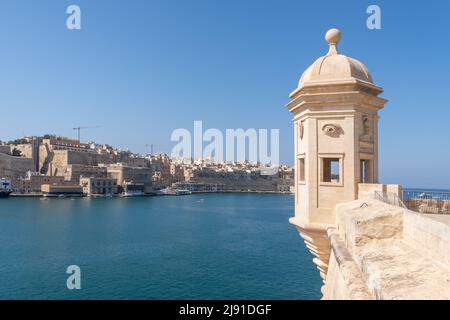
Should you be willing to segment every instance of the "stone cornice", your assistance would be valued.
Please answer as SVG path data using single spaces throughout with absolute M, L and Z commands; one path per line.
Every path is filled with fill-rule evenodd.
M 329 92 L 305 93 L 298 96 L 287 104 L 286 106 L 290 112 L 297 113 L 304 109 L 312 107 L 332 108 L 340 106 L 348 106 L 357 105 L 375 110 L 381 110 L 388 101 L 388 100 L 373 95 L 363 91 L 348 91 L 344 92 Z
M 380 94 L 384 91 L 382 88 L 375 85 L 374 84 L 356 79 L 348 80 L 350 79 L 341 79 L 343 80 L 324 81 L 320 81 L 314 82 L 304 86 L 298 88 L 291 93 L 289 97 L 294 100 L 298 95 L 308 92 L 331 92 L 354 91 L 356 90 L 361 91 L 365 91 L 370 93 L 376 96 Z

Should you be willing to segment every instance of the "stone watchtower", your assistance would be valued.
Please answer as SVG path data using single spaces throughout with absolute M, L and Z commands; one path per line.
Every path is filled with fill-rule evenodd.
M 327 227 L 334 225 L 336 204 L 358 199 L 358 183 L 378 183 L 378 112 L 388 101 L 377 96 L 384 90 L 375 85 L 367 68 L 359 61 L 339 53 L 337 46 L 341 38 L 341 32 L 336 29 L 330 29 L 325 36 L 330 48 L 327 54 L 317 59 L 302 75 L 298 87 L 290 95 L 291 100 L 287 107 L 294 117 L 296 178 L 295 179 L 295 217 L 289 221 L 296 226 L 311 252 L 316 256 L 314 260 L 321 272 L 322 279 L 326 276 L 330 247 L 326 232 Z

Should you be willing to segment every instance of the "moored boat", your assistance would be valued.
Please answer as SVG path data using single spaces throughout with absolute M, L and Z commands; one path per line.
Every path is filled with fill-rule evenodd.
M 119 195 L 122 197 L 136 197 L 143 196 L 145 195 L 143 191 L 139 190 L 130 190 L 126 191 Z
M 12 192 L 11 186 L 11 182 L 10 180 L 5 178 L 1 178 L 0 181 L 0 198 L 7 198 Z
M 192 194 L 192 192 L 186 189 L 176 189 L 175 192 L 176 195 L 188 195 Z

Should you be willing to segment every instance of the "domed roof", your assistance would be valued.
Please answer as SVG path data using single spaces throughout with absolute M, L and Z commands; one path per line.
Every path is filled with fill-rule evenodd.
M 372 77 L 364 64 L 357 60 L 346 56 L 339 53 L 337 49 L 337 45 L 340 41 L 341 35 L 340 31 L 336 29 L 332 29 L 327 32 L 325 37 L 330 46 L 329 51 L 326 55 L 319 58 L 309 67 L 306 70 L 301 77 L 298 86 L 299 89 L 305 86 L 317 84 L 323 84 L 329 82 L 344 82 L 357 80 L 373 84 Z

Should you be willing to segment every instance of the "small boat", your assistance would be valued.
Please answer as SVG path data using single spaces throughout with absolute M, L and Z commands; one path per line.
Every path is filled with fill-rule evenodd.
M 169 195 L 174 195 L 174 191 L 173 190 L 169 188 L 165 188 L 165 189 L 158 190 L 156 191 L 156 195 L 160 195 L 164 196 Z
M 59 198 L 63 199 L 68 198 L 79 198 L 84 197 L 84 194 L 82 193 L 44 193 L 42 196 L 45 198 Z
M 11 193 L 11 191 L 0 190 L 0 198 L 5 198 L 9 197 L 9 196 Z
M 156 192 L 157 195 L 170 196 L 177 196 L 188 195 L 192 194 L 192 192 L 186 189 L 179 189 L 166 188 Z
M 135 197 L 144 196 L 144 192 L 140 190 L 131 190 L 124 192 L 119 196 L 123 197 Z
M 11 185 L 11 181 L 8 179 L 7 179 L 4 178 L 0 179 L 0 198 L 7 198 L 12 192 Z
M 192 194 L 192 192 L 186 189 L 176 189 L 175 191 L 175 195 L 179 196 L 182 195 L 188 195 Z
M 432 199 L 432 196 L 424 192 L 424 193 L 419 194 L 417 197 L 420 199 Z

